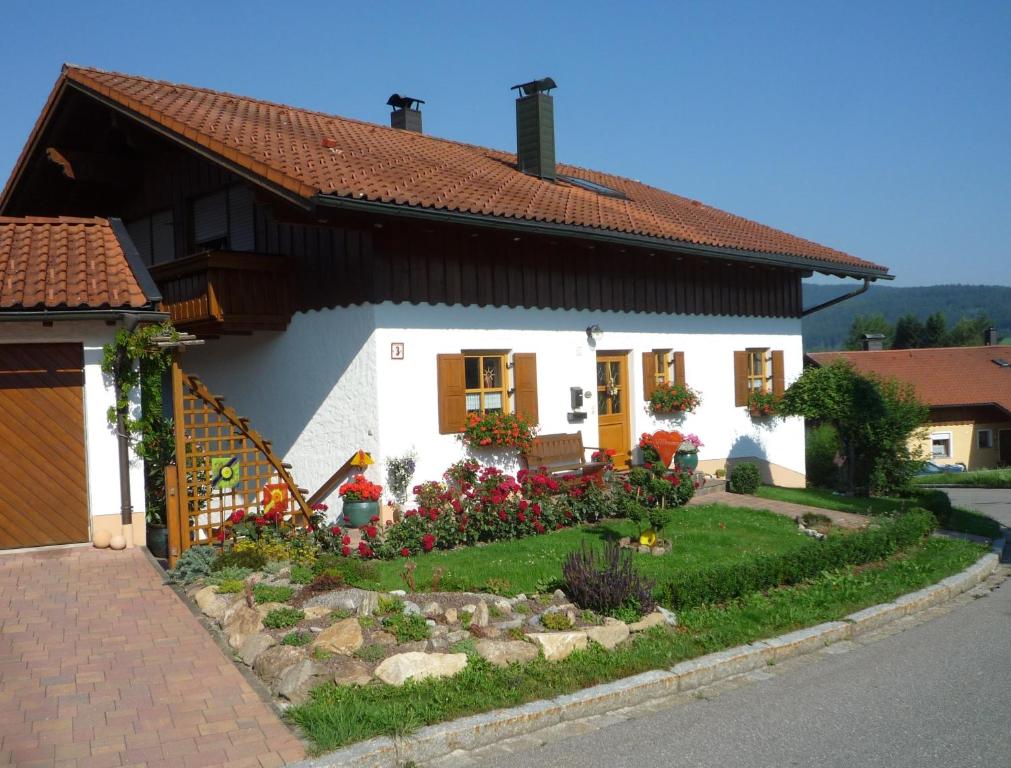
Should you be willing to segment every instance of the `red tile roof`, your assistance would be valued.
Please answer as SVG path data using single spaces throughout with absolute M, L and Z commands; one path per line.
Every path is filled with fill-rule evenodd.
M 0 310 L 139 308 L 149 303 L 129 264 L 121 244 L 108 220 L 96 218 L 0 217 Z
M 1002 367 L 994 363 L 994 359 L 1001 359 L 1011 362 L 1011 346 L 997 346 L 935 348 L 899 350 L 811 353 L 806 356 L 821 366 L 839 359 L 850 361 L 860 373 L 872 373 L 910 383 L 914 386 L 920 400 L 933 407 L 980 405 L 996 405 L 1011 414 L 1011 367 Z
M 199 88 L 67 65 L 55 89 L 67 81 L 109 100 L 297 196 L 308 199 L 324 195 L 517 220 L 555 224 L 734 250 L 783 256 L 814 268 L 883 276 L 888 268 L 629 179 L 559 163 L 558 173 L 585 179 L 620 191 L 627 199 L 605 196 L 562 181 L 555 183 L 518 172 L 513 154 L 378 125 Z M 2 205 L 18 172 L 17 167 L 0 201 Z

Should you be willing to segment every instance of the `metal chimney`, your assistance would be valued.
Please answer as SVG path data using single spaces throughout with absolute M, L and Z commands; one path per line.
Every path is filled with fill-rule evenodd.
M 996 328 L 991 326 L 984 331 L 984 338 L 983 342 L 985 346 L 996 346 L 999 340 Z
M 422 116 L 419 107 L 425 101 L 395 93 L 389 97 L 387 104 L 393 108 L 390 116 L 391 126 L 398 129 L 422 133 Z
M 862 339 L 863 350 L 868 351 L 879 351 L 883 350 L 884 334 L 878 333 L 864 333 Z
M 543 179 L 556 180 L 554 123 L 553 114 L 553 98 L 548 91 L 557 87 L 552 78 L 546 78 L 512 86 L 511 90 L 518 90 L 520 94 L 516 102 L 517 160 L 519 170 Z

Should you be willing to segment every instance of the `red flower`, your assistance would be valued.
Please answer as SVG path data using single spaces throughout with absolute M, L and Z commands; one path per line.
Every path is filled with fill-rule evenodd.
M 372 553 L 372 550 L 366 542 L 363 541 L 358 544 L 358 550 L 359 554 L 363 557 L 370 557 Z
M 225 528 L 220 528 L 217 536 L 218 540 L 223 543 L 226 539 L 227 535 L 227 532 Z
M 351 552 L 351 550 L 350 546 L 346 545 L 342 547 L 342 555 L 346 556 L 350 556 Z
M 370 522 L 374 524 L 379 522 L 380 521 L 380 517 L 379 515 L 375 515 L 370 518 Z
M 435 539 L 434 535 L 430 534 L 425 534 L 422 538 L 422 547 L 425 552 L 430 552 L 433 548 L 435 544 Z
M 240 523 L 244 520 L 246 513 L 245 509 L 240 508 L 233 511 L 229 518 L 229 520 L 232 524 L 236 524 Z
M 518 512 L 517 515 L 519 522 L 523 523 L 526 522 L 526 515 L 522 512 Z
M 350 545 L 351 541 L 351 537 L 349 535 L 345 535 L 342 539 L 342 544 L 346 545 Z
M 377 535 L 377 528 L 373 525 L 369 525 L 364 528 L 364 532 L 367 538 L 375 538 Z
M 499 519 L 504 522 L 507 520 L 507 513 L 503 510 L 499 510 L 498 515 Z
M 534 528 L 539 535 L 545 532 L 545 527 L 538 520 L 533 523 Z
M 336 537 L 340 536 L 342 532 L 340 527 L 338 525 L 334 525 L 330 530 L 331 530 L 331 534 Z
M 410 552 L 409 548 L 405 547 L 403 547 L 400 551 L 401 556 L 405 558 L 410 556 Z
M 520 510 L 522 511 L 526 511 L 529 505 L 529 503 L 525 500 L 521 500 L 518 505 Z

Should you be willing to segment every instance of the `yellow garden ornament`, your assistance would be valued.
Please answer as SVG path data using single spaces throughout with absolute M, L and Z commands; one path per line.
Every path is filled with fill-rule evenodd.
M 639 538 L 640 544 L 648 547 L 652 547 L 656 544 L 657 538 L 656 532 L 652 529 L 647 529 L 642 532 Z
M 368 466 L 374 464 L 374 461 L 370 454 L 360 449 L 351 461 L 349 465 L 356 467 L 363 468 Z

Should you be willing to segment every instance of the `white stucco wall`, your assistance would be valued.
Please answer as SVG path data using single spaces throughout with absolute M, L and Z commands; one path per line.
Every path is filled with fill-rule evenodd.
M 699 458 L 758 457 L 802 475 L 804 471 L 804 431 L 800 418 L 757 423 L 734 404 L 733 351 L 755 345 L 784 350 L 787 385 L 801 373 L 802 351 L 800 320 L 607 313 L 578 311 L 388 304 L 297 313 L 286 332 L 214 339 L 184 352 L 183 369 L 197 374 L 269 440 L 289 464 L 298 483 L 313 492 L 359 447 L 372 453 L 377 463 L 365 474 L 385 485 L 385 459 L 414 450 L 418 460 L 414 482 L 440 478 L 444 469 L 467 453 L 456 436 L 438 434 L 436 355 L 478 349 L 536 353 L 541 433 L 582 431 L 585 445 L 598 445 L 595 395 L 583 404 L 588 417 L 581 423 L 568 422 L 570 386 L 596 392 L 595 363 L 596 350 L 628 352 L 632 443 L 643 433 L 665 428 L 697 433 L 706 442 Z M 642 398 L 641 352 L 661 348 L 685 351 L 687 383 L 702 393 L 702 407 L 682 420 L 651 417 Z M 588 343 L 584 328 L 595 323 L 605 330 L 595 349 Z M 404 344 L 404 360 L 391 359 L 392 343 Z
M 102 516 L 115 516 L 118 521 L 121 508 L 119 477 L 118 442 L 114 428 L 108 423 L 107 410 L 115 405 L 115 394 L 112 380 L 101 372 L 103 346 L 113 340 L 116 329 L 100 321 L 61 321 L 48 328 L 39 323 L 7 323 L 0 325 L 0 343 L 79 343 L 83 345 L 84 376 L 84 418 L 89 509 L 91 518 Z M 131 499 L 135 516 L 145 511 L 143 464 L 131 451 L 130 474 Z
M 378 450 L 378 419 L 373 307 L 367 306 L 296 313 L 286 331 L 211 339 L 201 346 L 188 347 L 181 360 L 184 371 L 198 375 L 213 393 L 225 397 L 229 406 L 250 420 L 250 425 L 273 444 L 274 451 L 292 465 L 292 475 L 298 484 L 313 493 L 359 448 L 375 454 Z M 375 468 L 368 473 L 371 479 L 382 482 L 382 476 Z

